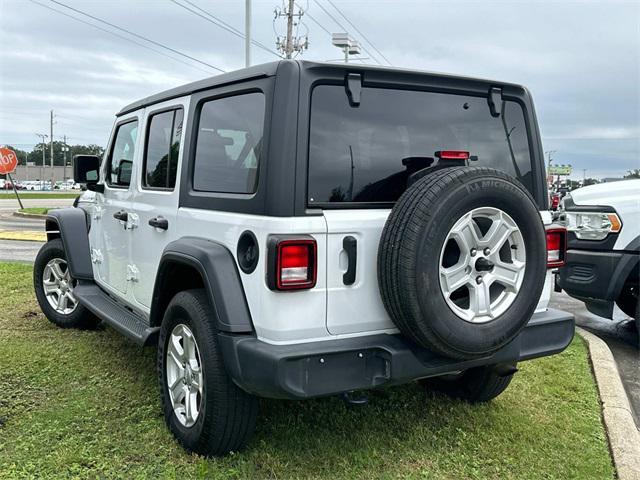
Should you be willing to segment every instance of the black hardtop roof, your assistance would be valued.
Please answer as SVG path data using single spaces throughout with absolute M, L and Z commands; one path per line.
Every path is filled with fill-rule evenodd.
M 496 86 L 509 86 L 524 90 L 522 86 L 515 84 L 459 75 L 432 72 L 393 67 L 353 64 L 317 62 L 302 60 L 280 60 L 237 70 L 210 77 L 155 94 L 132 103 L 124 107 L 116 116 L 121 116 L 139 109 L 171 99 L 189 95 L 195 92 L 252 79 L 275 76 L 279 66 L 285 62 L 292 62 L 297 64 L 301 70 L 342 70 L 356 73 L 361 72 L 372 71 L 414 77 L 437 77 L 443 79 L 484 84 Z

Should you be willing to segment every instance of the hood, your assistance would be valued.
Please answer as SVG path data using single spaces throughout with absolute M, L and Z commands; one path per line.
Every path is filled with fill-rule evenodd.
M 615 204 L 620 202 L 637 200 L 640 196 L 640 179 L 633 179 L 599 184 L 588 186 L 571 191 L 569 194 L 576 205 L 610 205 L 615 206 Z

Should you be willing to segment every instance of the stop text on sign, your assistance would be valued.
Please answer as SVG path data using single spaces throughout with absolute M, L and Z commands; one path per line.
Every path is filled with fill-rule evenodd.
M 0 148 L 0 174 L 9 174 L 16 170 L 17 164 L 17 156 L 13 150 L 6 148 Z

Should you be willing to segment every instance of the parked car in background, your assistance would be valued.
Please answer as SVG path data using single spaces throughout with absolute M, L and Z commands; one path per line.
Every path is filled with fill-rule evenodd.
M 559 270 L 557 285 L 571 296 L 584 302 L 588 310 L 597 315 L 612 319 L 614 303 L 627 315 L 635 319 L 640 332 L 640 303 L 639 298 L 640 270 L 640 179 L 587 186 L 573 191 L 562 199 L 559 218 L 568 228 L 568 247 L 566 265 Z

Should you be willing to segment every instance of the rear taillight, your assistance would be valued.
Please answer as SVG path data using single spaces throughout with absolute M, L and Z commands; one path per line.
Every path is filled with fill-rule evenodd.
M 306 236 L 293 238 L 289 237 L 285 238 L 275 236 L 270 238 L 268 255 L 269 266 L 267 280 L 269 287 L 273 290 L 290 290 L 309 289 L 315 287 L 317 275 L 317 246 L 314 238 Z
M 438 151 L 434 154 L 440 159 L 445 160 L 470 160 L 470 155 L 468 151 L 443 150 L 442 151 Z
M 565 263 L 567 232 L 566 228 L 554 226 L 546 229 L 547 257 L 547 268 L 553 268 L 562 267 Z

